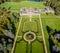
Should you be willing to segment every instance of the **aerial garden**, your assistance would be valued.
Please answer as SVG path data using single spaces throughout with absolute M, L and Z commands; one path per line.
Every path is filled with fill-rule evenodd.
M 60 16 L 59 12 L 60 14 L 59 8 L 60 10 L 59 5 L 59 4 L 57 5 L 55 0 L 55 3 L 53 2 L 54 0 L 52 1 L 49 0 L 45 1 L 40 0 L 42 1 L 29 1 L 31 0 L 27 1 L 21 1 L 17 0 L 19 1 L 13 0 L 15 1 L 11 0 L 7 1 L 3 0 L 4 1 L 0 1 L 0 53 L 59 53 L 60 51 Z M 50 10 L 51 8 L 54 9 L 54 13 L 48 12 L 48 8 Z M 33 9 L 36 9 L 34 10 L 38 9 L 40 10 L 39 12 L 35 11 L 34 13 Z M 19 10 L 23 9 L 23 14 L 21 14 L 21 11 Z M 26 8 L 28 11 L 27 11 L 28 13 L 25 12 Z M 44 13 L 41 12 L 44 11 Z M 60 3 L 59 1 L 58 3 Z M 51 7 L 50 5 L 51 3 Z

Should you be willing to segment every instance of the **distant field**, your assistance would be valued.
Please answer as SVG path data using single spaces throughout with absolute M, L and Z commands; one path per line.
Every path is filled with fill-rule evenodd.
M 44 6 L 43 2 L 34 2 L 26 1 L 22 1 L 20 2 L 5 2 L 5 3 L 0 5 L 0 7 L 7 7 L 5 8 L 11 7 L 11 11 L 12 11 L 16 12 L 20 10 L 20 8 L 24 8 L 24 7 L 29 8 L 33 7 L 31 8 L 46 8 L 48 6 Z

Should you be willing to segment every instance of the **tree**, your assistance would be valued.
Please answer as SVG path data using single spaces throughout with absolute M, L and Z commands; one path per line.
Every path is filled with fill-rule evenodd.
M 59 14 L 60 12 L 60 0 L 46 0 L 46 5 L 47 5 L 54 9 L 55 10 L 55 14 Z
M 46 0 L 46 5 L 49 6 L 51 1 L 52 0 Z

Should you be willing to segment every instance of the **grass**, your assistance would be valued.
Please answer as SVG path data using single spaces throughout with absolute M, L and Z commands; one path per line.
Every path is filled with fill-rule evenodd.
M 32 17 L 32 21 L 34 21 L 31 26 L 31 27 L 29 25 L 28 22 L 31 21 L 29 20 L 30 18 L 28 16 L 22 16 L 22 22 L 21 22 L 20 30 L 18 35 L 20 36 L 20 35 L 23 35 L 23 27 L 25 29 L 25 31 L 29 29 L 29 30 L 32 30 L 36 32 L 39 32 L 37 33 L 38 36 L 41 36 L 43 34 L 41 33 L 40 21 L 38 16 L 34 16 Z M 24 24 L 26 21 L 29 21 L 27 22 L 28 26 L 25 25 L 26 26 L 26 28 L 24 27 Z M 36 27 L 36 24 L 39 25 Z M 33 23 L 35 23 L 35 25 Z M 36 22 L 36 23 L 35 22 Z M 30 23 L 31 24 L 31 23 Z M 38 28 L 37 28 L 38 27 Z
M 60 19 L 55 16 L 57 15 L 51 14 L 47 14 L 49 15 L 44 14 L 40 16 L 42 16 L 42 18 L 43 26 L 45 38 L 48 51 L 48 53 L 50 53 L 49 40 L 49 36 L 47 32 L 46 26 L 48 26 L 54 30 L 55 29 L 60 30 L 60 26 L 59 28 L 60 23 Z
M 40 53 L 44 53 L 43 44 L 43 43 L 36 41 L 32 43 L 32 53 L 38 53 L 36 52 Z
M 51 14 L 47 15 L 42 15 L 42 18 L 44 22 L 45 20 L 46 26 L 50 26 L 52 29 L 56 29 L 59 30 L 60 29 L 59 25 L 60 25 L 59 21 L 60 23 L 60 18 L 57 18 L 56 15 Z M 47 18 L 44 18 L 45 17 Z M 43 23 L 43 24 L 44 24 L 45 23 Z M 57 23 L 58 23 L 58 24 L 57 25 Z
M 23 32 L 30 31 L 37 32 L 37 26 L 36 22 L 33 21 L 29 22 L 31 21 L 27 21 L 25 22 L 24 23 L 23 28 Z
M 16 12 L 20 11 L 20 9 L 24 7 L 28 8 L 32 8 L 30 7 L 35 8 L 46 8 L 48 6 L 44 6 L 43 2 L 34 2 L 26 1 L 23 1 L 19 2 L 6 2 L 0 5 L 0 7 L 7 7 L 5 8 L 11 7 L 11 9 L 10 10 L 14 12 Z M 33 6 L 33 4 L 34 4 L 34 5 Z
M 43 44 L 44 43 L 41 43 L 36 40 L 36 41 L 31 44 L 30 45 L 23 41 L 21 41 L 18 43 L 16 43 L 15 53 L 28 53 L 26 52 L 31 53 L 29 52 L 34 53 L 38 53 L 36 52 L 41 53 L 39 52 L 44 53 Z M 37 47 L 36 48 L 36 46 L 37 46 Z
M 16 43 L 15 53 L 26 53 L 26 42 L 24 42 L 23 40 L 18 43 Z
M 40 24 L 39 16 L 33 16 L 32 19 L 32 21 L 36 21 L 37 23 L 37 28 L 38 32 L 37 35 L 40 36 L 42 35 Z
M 22 16 L 22 20 L 20 28 L 18 35 L 21 36 L 23 35 L 23 28 L 24 22 L 29 20 L 28 16 Z
M 46 14 L 41 14 L 41 17 L 42 17 L 43 29 L 44 30 L 45 40 L 46 40 L 47 49 L 48 53 L 50 53 L 50 47 L 49 47 L 49 35 L 48 36 L 47 29 L 46 29 L 46 26 L 48 26 L 53 29 L 53 30 L 56 29 L 56 30 L 60 30 L 60 18 L 57 18 L 56 15 L 53 14 L 48 14 L 47 16 Z M 39 42 L 36 40 L 35 42 L 33 42 L 31 46 L 30 45 L 27 45 L 27 43 L 19 38 L 17 38 L 17 43 L 16 43 L 15 53 L 26 53 L 27 52 L 29 53 L 30 52 L 30 46 L 32 50 L 32 53 L 37 53 L 38 52 L 38 53 L 44 53 L 43 43 Z M 37 7 L 37 8 L 46 8 L 47 6 L 44 6 L 43 2 L 28 2 L 28 1 L 21 1 L 21 2 L 7 2 L 0 5 L 0 7 L 11 7 L 11 9 L 10 9 L 11 11 L 16 12 L 20 11 L 21 8 L 26 7 L 26 8 L 30 8 L 31 6 L 32 8 L 36 8 Z M 22 19 L 21 26 L 20 26 L 20 31 L 19 31 L 19 34 L 17 35 L 22 36 L 23 35 L 23 26 L 25 21 L 29 21 L 29 17 L 28 16 L 22 16 L 23 19 Z M 41 21 L 39 20 L 38 16 L 33 16 L 32 21 L 36 21 L 38 26 L 38 32 L 37 35 L 39 35 L 39 36 L 43 34 L 41 34 L 41 28 L 40 28 L 40 23 L 39 22 Z M 39 41 L 42 40 L 39 38 Z M 33 4 L 35 4 L 33 5 Z M 28 23 L 27 23 L 28 24 Z M 21 41 L 20 40 L 21 40 Z M 32 47 L 31 47 L 32 46 Z M 28 51 L 27 51 L 28 50 Z
M 43 47 L 43 42 L 42 42 L 42 39 L 38 38 L 36 39 L 36 41 L 33 42 L 31 44 L 29 44 L 23 40 L 20 42 L 18 40 L 21 40 L 19 38 L 17 38 L 17 41 L 20 43 L 16 43 L 16 49 L 15 49 L 15 53 L 19 53 L 20 51 L 21 53 L 37 53 L 37 52 L 40 53 L 41 52 L 41 53 L 44 53 L 44 47 Z M 42 31 L 40 30 L 40 21 L 38 16 L 34 16 L 32 17 L 32 22 L 30 22 L 30 18 L 28 16 L 22 16 L 22 22 L 21 22 L 20 30 L 18 35 L 20 36 L 20 35 L 23 36 L 24 33 L 23 33 L 23 28 L 28 29 L 30 30 L 33 29 L 33 30 L 37 30 L 35 28 L 35 26 L 38 27 L 39 30 L 38 30 L 38 33 L 37 34 L 40 36 L 41 34 L 40 32 Z M 25 23 L 25 26 L 24 26 L 24 23 Z M 38 24 L 38 26 L 35 25 Z M 26 26 L 27 28 L 25 28 Z M 24 46 L 22 47 L 22 45 Z M 21 50 L 19 50 L 20 48 Z M 31 28 L 30 25 L 31 25 Z M 34 28 L 33 28 L 34 27 Z M 38 39 L 38 40 L 37 40 Z M 22 47 L 22 48 L 21 48 Z M 23 51 L 22 50 L 23 50 Z
M 60 18 L 57 18 L 56 15 L 52 14 L 47 14 L 49 15 L 43 14 L 41 14 L 43 26 L 45 38 L 46 42 L 47 48 L 48 53 L 50 53 L 50 49 L 49 45 L 50 47 L 49 42 L 49 36 L 47 32 L 46 26 L 49 26 L 50 28 L 60 30 L 60 26 L 59 28 L 60 22 Z M 32 53 L 38 53 L 36 52 L 40 53 L 38 52 L 44 53 L 43 44 L 44 43 L 39 43 L 36 39 L 36 41 L 32 43 Z M 19 33 L 19 35 L 23 35 L 22 30 L 23 30 L 23 26 L 25 21 L 29 21 L 29 17 L 27 16 L 23 16 L 22 19 L 21 25 Z M 39 30 L 38 28 L 39 33 L 37 34 L 41 35 L 40 31 L 41 33 L 40 22 L 39 24 L 40 21 L 38 17 L 39 16 L 33 16 L 32 19 L 32 21 L 37 21 L 38 26 Z M 30 49 L 29 50 L 30 46 L 28 44 L 27 48 L 28 46 L 28 53 L 29 53 Z M 23 43 L 18 43 L 18 45 L 21 44 Z M 18 47 L 20 47 L 19 45 L 16 50 L 18 50 Z M 23 52 L 24 51 L 19 51 L 19 52 Z M 24 49 L 25 53 L 26 51 Z M 26 44 L 28 43 L 24 43 Z M 58 23 L 58 24 L 57 25 L 57 23 Z M 40 40 L 40 39 L 39 38 L 39 40 Z M 24 41 L 23 40 L 23 42 L 24 42 Z M 25 46 L 26 46 L 27 45 L 25 45 Z M 35 47 L 36 46 L 38 47 Z M 25 48 L 26 50 L 26 47 Z

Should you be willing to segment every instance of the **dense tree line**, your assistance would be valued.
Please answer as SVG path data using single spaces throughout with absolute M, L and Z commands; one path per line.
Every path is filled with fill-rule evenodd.
M 12 45 L 14 41 L 14 38 L 16 33 L 16 29 L 18 28 L 16 26 L 18 24 L 18 21 L 19 21 L 19 17 L 20 16 L 19 13 L 11 12 L 8 7 L 8 9 L 4 7 L 3 8 L 0 8 L 0 53 L 2 52 L 2 53 L 5 53 L 6 52 L 6 53 L 9 53 L 10 50 L 11 50 L 12 47 Z M 4 47 L 5 47 L 5 50 Z M 5 45 L 5 46 L 4 46 Z M 3 49 L 2 48 L 3 48 Z M 4 50 L 3 49 L 4 49 Z
M 55 11 L 56 14 L 60 14 L 60 0 L 46 0 L 46 5 L 52 7 Z
M 9 7 L 8 10 L 4 8 L 1 8 L 0 11 L 0 32 L 3 32 L 5 29 L 8 30 L 15 31 L 14 27 L 15 28 L 16 28 L 15 25 L 18 21 L 19 19 L 19 13 L 13 13 L 9 11 Z M 0 34 L 1 34 L 2 33 L 0 33 Z
M 49 45 L 51 53 L 60 53 L 60 31 L 56 29 L 53 29 L 48 26 L 46 26 L 46 27 L 49 37 L 48 41 L 49 39 Z

